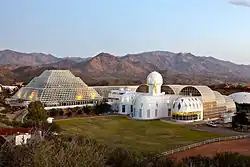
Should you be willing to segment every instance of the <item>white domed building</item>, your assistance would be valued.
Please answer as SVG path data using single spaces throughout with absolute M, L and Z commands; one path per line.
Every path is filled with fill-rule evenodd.
M 143 92 L 124 92 L 120 91 L 115 93 L 119 93 L 118 104 L 118 113 L 121 114 L 128 115 L 132 118 L 138 120 L 150 120 L 166 118 L 170 118 L 174 121 L 183 122 L 193 122 L 195 121 L 221 119 L 222 115 L 223 118 L 230 117 L 230 119 L 235 112 L 235 107 L 234 103 L 230 97 L 221 95 L 219 92 L 214 91 L 208 87 L 200 85 L 196 86 L 188 85 L 163 85 L 163 79 L 160 73 L 155 71 L 150 73 L 147 77 L 147 85 L 140 85 L 148 88 L 143 90 Z M 139 85 L 137 89 L 141 91 L 140 87 Z M 165 92 L 161 92 L 163 88 Z M 169 94 L 165 94 L 166 91 Z
M 174 120 L 182 122 L 190 122 L 203 120 L 203 104 L 201 100 L 197 97 L 179 97 L 173 102 L 172 113 L 172 120 Z
M 133 110 L 131 113 L 131 117 L 135 119 L 142 120 L 149 120 L 158 119 L 171 116 L 171 108 L 169 98 L 166 96 L 156 96 L 146 95 L 140 94 L 142 95 L 137 96 L 133 103 Z
M 161 92 L 161 87 L 163 83 L 163 79 L 160 73 L 159 73 L 155 71 L 150 73 L 147 77 L 148 93 L 138 93 L 140 92 L 129 93 L 123 94 L 121 98 L 120 99 L 119 113 L 122 114 L 130 115 L 133 119 L 144 120 L 151 120 L 158 119 L 166 117 L 171 117 L 171 113 L 170 96 L 165 96 L 165 92 Z M 174 96 L 176 95 L 171 95 Z

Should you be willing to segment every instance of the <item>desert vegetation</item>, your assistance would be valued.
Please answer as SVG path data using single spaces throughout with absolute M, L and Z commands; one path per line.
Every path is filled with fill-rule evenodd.
M 14 146 L 7 144 L 2 147 L 0 151 L 0 166 L 17 167 L 59 167 L 63 166 L 72 167 L 144 167 L 194 167 L 220 167 L 224 166 L 237 167 L 248 167 L 250 163 L 250 157 L 245 156 L 234 153 L 230 153 L 218 154 L 213 157 L 194 156 L 185 158 L 178 162 L 165 156 L 160 156 L 145 154 L 138 154 L 123 148 L 111 148 L 107 145 L 100 144 L 94 140 L 81 136 L 70 137 L 60 136 L 44 141 L 35 141 L 31 142 L 27 145 L 18 146 Z
M 74 117 L 91 116 L 101 115 L 105 114 L 112 113 L 110 104 L 105 103 L 101 103 L 93 106 L 87 106 L 71 108 L 63 109 L 52 109 L 48 111 L 48 115 L 52 117 L 57 117 L 61 118 Z

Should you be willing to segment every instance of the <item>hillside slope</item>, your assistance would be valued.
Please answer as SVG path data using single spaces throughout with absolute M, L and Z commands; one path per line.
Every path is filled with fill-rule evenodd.
M 229 82 L 230 83 L 235 83 L 239 82 L 244 83 L 249 83 L 250 79 L 250 65 L 239 65 L 231 62 L 219 60 L 212 57 L 199 57 L 189 53 L 175 53 L 163 51 L 146 52 L 137 54 L 130 54 L 121 57 L 112 55 L 108 53 L 101 53 L 91 58 L 86 59 L 64 58 L 57 58 L 51 55 L 43 56 L 45 55 L 29 54 L 28 55 L 22 53 L 11 51 L 15 53 L 8 58 L 13 60 L 13 68 L 9 65 L 3 65 L 4 67 L 5 73 L 0 76 L 0 82 L 13 81 L 17 81 L 21 80 L 27 82 L 35 76 L 40 74 L 44 69 L 69 69 L 76 75 L 82 77 L 88 84 L 97 85 L 137 84 L 144 83 L 147 75 L 152 71 L 158 71 L 163 75 L 165 83 L 178 84 L 216 84 Z M 20 59 L 19 66 L 16 61 Z M 29 64 L 28 60 L 33 60 Z M 21 58 L 14 59 L 16 56 Z M 30 59 L 25 57 L 32 57 Z

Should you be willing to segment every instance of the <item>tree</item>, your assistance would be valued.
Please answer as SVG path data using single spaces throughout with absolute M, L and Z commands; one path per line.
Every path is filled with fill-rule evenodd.
M 110 105 L 106 103 L 100 103 L 102 104 L 98 104 L 94 106 L 94 113 L 96 114 L 100 114 L 107 113 L 111 111 L 111 105 Z
M 59 115 L 59 111 L 56 109 L 51 109 L 49 112 L 49 114 L 51 117 L 58 116 Z
M 83 108 L 83 112 L 86 114 L 90 114 L 91 112 L 91 108 L 88 106 L 84 106 Z
M 28 107 L 28 113 L 27 118 L 32 121 L 33 124 L 36 125 L 41 125 L 41 123 L 46 121 L 47 117 L 48 117 L 47 112 L 44 108 L 41 102 L 39 101 L 34 101 L 36 102 L 31 102 Z
M 139 157 L 137 157 L 135 153 L 127 150 L 128 149 L 120 148 L 113 148 L 107 155 L 107 160 L 106 164 L 109 166 L 114 167 L 128 167 L 137 166 L 137 165 L 139 161 Z
M 62 109 L 58 109 L 59 115 L 62 116 L 64 115 L 64 110 Z
M 237 128 L 239 126 L 241 127 L 249 125 L 248 119 L 246 113 L 244 112 L 240 112 L 236 113 L 236 114 L 233 118 L 232 122 L 232 126 L 233 128 Z
M 0 166 L 9 167 L 55 167 L 63 166 L 68 167 L 72 167 L 76 166 L 83 167 L 100 167 L 105 166 L 106 159 L 105 158 L 105 154 L 107 149 L 106 146 L 103 146 L 92 140 L 82 137 L 71 137 L 70 140 L 65 137 L 58 136 L 45 141 L 33 140 L 29 144 L 16 147 L 10 144 L 7 144 L 0 148 Z

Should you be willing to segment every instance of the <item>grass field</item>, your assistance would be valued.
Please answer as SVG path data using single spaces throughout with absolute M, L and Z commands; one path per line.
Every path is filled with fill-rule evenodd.
M 140 121 L 132 120 L 122 117 L 117 117 L 112 117 L 88 118 L 84 119 L 68 120 L 57 121 L 57 123 L 63 130 L 62 134 L 72 134 L 76 135 L 79 134 L 88 136 L 104 144 L 108 144 L 110 146 L 116 146 L 130 149 L 135 151 L 146 152 L 161 152 L 165 151 L 169 149 L 203 140 L 213 138 L 221 136 L 220 135 L 207 132 L 195 131 L 186 126 L 171 124 L 159 121 Z

